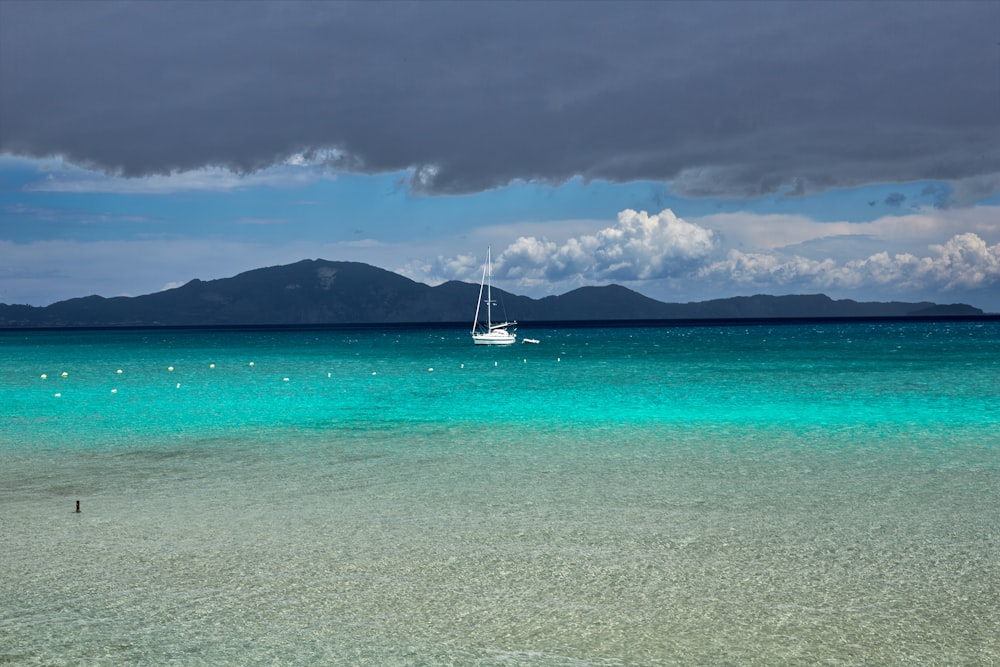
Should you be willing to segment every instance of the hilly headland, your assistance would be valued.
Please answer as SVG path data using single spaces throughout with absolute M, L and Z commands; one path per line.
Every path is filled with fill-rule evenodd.
M 65 300 L 46 306 L 0 304 L 0 328 L 211 326 L 367 325 L 464 323 L 471 320 L 480 285 L 457 281 L 431 286 L 367 264 L 316 259 L 248 271 L 229 278 L 206 281 L 195 279 L 179 287 L 141 296 L 107 298 L 95 295 Z M 828 318 L 968 317 L 984 315 L 982 310 L 966 304 L 938 304 L 930 302 L 860 302 L 848 299 L 834 300 L 825 295 L 744 296 L 685 303 L 662 303 L 619 285 L 582 287 L 563 294 L 536 299 L 493 288 L 493 295 L 506 315 L 521 322 L 569 323 L 622 321 Z

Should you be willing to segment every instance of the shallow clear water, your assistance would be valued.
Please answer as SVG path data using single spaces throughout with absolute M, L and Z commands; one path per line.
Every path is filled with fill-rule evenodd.
M 501 349 L 474 347 L 464 331 L 216 331 L 0 332 L 0 661 L 18 664 L 457 664 L 461 665 L 802 664 L 993 664 L 1000 657 L 1000 322 L 942 322 L 603 329 L 531 329 L 541 343 Z

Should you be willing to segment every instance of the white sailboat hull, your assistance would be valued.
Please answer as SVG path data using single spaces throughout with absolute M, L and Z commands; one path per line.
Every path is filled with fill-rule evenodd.
M 516 334 L 507 331 L 495 330 L 487 333 L 473 333 L 472 337 L 475 345 L 508 345 L 513 344 L 516 340 Z

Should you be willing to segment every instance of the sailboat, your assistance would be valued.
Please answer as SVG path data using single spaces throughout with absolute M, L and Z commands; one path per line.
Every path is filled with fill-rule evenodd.
M 496 304 L 492 299 L 491 290 L 492 276 L 491 251 L 488 247 L 487 259 L 484 269 L 476 311 L 471 333 L 474 344 L 479 345 L 509 345 L 515 343 L 517 335 L 513 330 L 516 326 L 516 321 L 493 324 L 492 319 L 492 306 Z M 479 321 L 480 311 L 483 302 L 486 306 L 486 322 L 485 326 Z M 486 300 L 483 299 L 484 287 L 486 291 Z

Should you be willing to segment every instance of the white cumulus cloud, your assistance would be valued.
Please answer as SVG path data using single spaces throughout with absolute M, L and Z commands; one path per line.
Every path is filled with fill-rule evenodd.
M 762 216 L 751 213 L 710 215 L 693 221 L 680 218 L 668 209 L 656 214 L 628 209 L 619 212 L 616 224 L 554 241 L 539 234 L 521 234 L 502 250 L 493 247 L 494 277 L 505 290 L 534 295 L 559 294 L 579 286 L 617 283 L 661 300 L 693 300 L 750 293 L 825 293 L 835 298 L 866 300 L 961 300 L 990 309 L 996 308 L 1000 271 L 1000 231 L 996 223 L 997 207 L 976 207 L 972 209 L 923 210 L 903 216 L 889 216 L 870 222 L 820 222 L 804 216 Z M 434 283 L 449 279 L 478 281 L 484 257 L 458 254 L 410 269 L 408 276 Z
M 712 231 L 679 218 L 669 209 L 653 215 L 646 212 L 627 209 L 619 212 L 617 225 L 603 229 L 594 234 L 573 237 L 560 244 L 534 237 L 520 237 L 497 257 L 496 271 L 498 275 L 527 283 L 536 280 L 563 281 L 578 279 L 582 281 L 627 281 L 650 280 L 684 275 L 703 263 L 717 248 L 716 234 Z
M 697 274 L 699 278 L 743 288 L 761 289 L 794 287 L 800 289 L 861 290 L 888 287 L 906 292 L 923 291 L 949 292 L 955 290 L 978 290 L 1000 285 L 1000 243 L 990 246 L 978 235 L 970 232 L 956 235 L 943 244 L 929 246 L 930 255 L 919 257 L 911 253 L 891 254 L 883 251 L 862 259 L 837 262 L 831 259 L 817 260 L 799 256 L 774 253 L 748 253 L 731 249 L 725 258 L 702 267 Z

